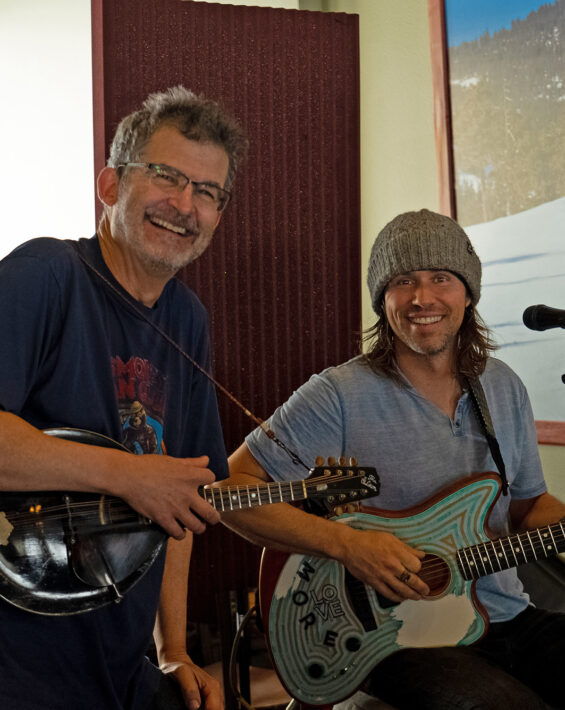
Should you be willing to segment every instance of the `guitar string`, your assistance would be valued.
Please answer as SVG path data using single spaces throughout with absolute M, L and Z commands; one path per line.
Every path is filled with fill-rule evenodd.
M 547 530 L 556 534 L 561 543 L 565 537 L 565 532 L 562 525 L 559 521 L 544 528 L 540 528 L 504 538 L 479 543 L 463 548 L 442 558 L 436 556 L 431 560 L 424 560 L 418 575 L 425 581 L 432 583 L 438 580 L 445 580 L 446 576 L 451 576 L 450 567 L 446 559 L 454 561 L 457 568 L 462 577 L 467 581 L 513 567 L 528 561 L 527 556 L 520 548 L 513 548 L 513 542 L 524 542 L 527 550 L 533 553 L 536 558 L 538 553 L 542 556 L 548 558 L 552 553 L 548 554 L 546 546 L 541 538 L 541 530 Z M 487 545 L 493 545 L 497 543 L 502 546 L 505 565 L 498 555 L 494 560 L 488 555 L 486 559 L 481 556 L 478 564 L 473 551 L 480 555 L 480 549 Z M 26 514 L 17 514 L 23 524 L 19 525 L 18 529 L 23 530 L 27 529 L 26 521 L 30 523 L 29 528 L 34 529 L 38 518 L 30 514 L 26 519 Z M 470 553 L 474 564 L 462 564 L 457 561 L 457 553 Z M 114 515 L 124 511 L 131 512 L 131 507 L 118 505 L 111 509 Z M 93 510 L 99 508 L 90 502 L 70 504 L 76 507 L 89 507 Z M 46 516 L 48 520 L 53 521 L 66 518 L 67 514 Z M 461 568 L 467 566 L 472 578 L 470 580 L 467 575 Z M 51 511 L 56 510 L 58 506 L 52 506 L 46 510 Z M 536 534 L 540 535 L 540 539 L 535 539 Z M 480 566 L 484 567 L 484 572 L 480 571 Z M 121 501 L 112 497 L 112 501 Z M 558 551 L 552 545 L 556 555 Z M 82 526 L 79 520 L 78 529 Z M 505 543 L 508 549 L 503 548 Z M 65 506 L 59 506 L 62 510 Z M 88 527 L 87 523 L 83 527 Z
M 233 495 L 238 495 L 238 499 L 246 498 L 252 501 L 252 493 L 258 493 L 261 501 L 268 501 L 272 498 L 280 496 L 280 490 L 292 503 L 293 495 L 292 488 L 296 489 L 296 500 L 304 500 L 302 490 L 304 485 L 308 490 L 318 488 L 321 484 L 330 485 L 344 480 L 349 483 L 364 477 L 364 473 L 349 475 L 344 479 L 343 475 L 339 474 L 324 475 L 301 481 L 288 481 L 279 483 L 263 484 L 237 487 L 217 488 L 212 495 L 215 498 L 221 498 L 221 503 L 225 503 L 228 509 Z M 24 524 L 29 521 L 33 525 L 37 524 L 39 512 L 43 520 L 51 520 L 64 519 L 67 515 L 69 509 L 76 512 L 99 510 L 99 499 L 93 500 L 81 501 L 42 507 L 37 513 L 28 511 L 11 514 L 10 519 Z M 112 496 L 106 496 L 106 499 L 112 503 L 112 512 L 118 513 L 133 510 L 119 498 Z M 332 492 L 337 496 L 341 492 L 347 492 L 347 488 L 343 490 L 337 489 Z M 61 515 L 52 515 L 60 511 Z M 253 506 L 245 505 L 241 507 L 255 507 Z

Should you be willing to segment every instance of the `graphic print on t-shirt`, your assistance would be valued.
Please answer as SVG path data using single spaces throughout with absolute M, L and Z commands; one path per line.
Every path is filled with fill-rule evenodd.
M 148 359 L 132 356 L 124 363 L 120 357 L 112 357 L 112 372 L 123 432 L 122 443 L 132 452 L 138 454 L 154 453 L 159 454 L 166 453 L 163 438 L 163 425 L 165 406 L 166 378 Z

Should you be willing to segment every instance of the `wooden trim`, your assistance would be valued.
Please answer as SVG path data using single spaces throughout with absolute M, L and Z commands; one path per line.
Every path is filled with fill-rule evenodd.
M 565 445 L 565 422 L 557 421 L 547 421 L 539 420 L 535 422 L 538 436 L 538 444 L 551 445 Z
M 436 156 L 438 172 L 439 212 L 456 219 L 456 208 L 454 178 L 449 81 L 449 73 L 445 17 L 445 7 L 444 0 L 428 0 L 428 9 L 434 105 L 434 128 L 436 148 Z

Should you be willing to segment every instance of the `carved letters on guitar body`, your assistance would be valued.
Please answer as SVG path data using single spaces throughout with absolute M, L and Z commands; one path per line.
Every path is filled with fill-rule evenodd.
M 140 515 L 117 497 L 93 494 L 59 491 L 0 493 L 0 597 L 25 610 L 48 615 L 67 615 L 91 610 L 120 599 L 151 567 L 167 539 L 166 533 L 156 524 Z M 312 468 L 309 478 L 300 481 L 260 484 L 256 486 L 203 487 L 199 493 L 220 512 L 243 509 L 280 502 L 302 501 L 308 499 L 325 501 L 334 505 L 378 495 L 379 487 L 375 469 L 341 465 Z M 79 429 L 61 428 L 46 430 L 48 434 L 82 443 L 126 450 L 122 445 L 105 436 Z
M 392 603 L 353 577 L 336 561 L 267 550 L 263 553 L 260 576 L 260 605 L 272 659 L 282 682 L 292 697 L 308 705 L 333 704 L 349 696 L 360 686 L 376 664 L 391 654 L 404 648 L 468 645 L 478 640 L 486 631 L 487 617 L 475 594 L 475 579 L 565 551 L 565 525 L 560 522 L 539 529 L 494 540 L 485 533 L 487 518 L 501 490 L 497 474 L 482 474 L 446 491 L 413 510 L 392 513 L 361 505 L 361 512 L 339 516 L 339 524 L 347 524 L 360 529 L 392 532 L 409 544 L 427 552 L 420 575 L 430 588 L 432 594 L 426 600 Z

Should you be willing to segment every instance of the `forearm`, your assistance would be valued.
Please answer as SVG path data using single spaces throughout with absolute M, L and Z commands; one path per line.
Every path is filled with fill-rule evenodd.
M 320 557 L 343 559 L 348 549 L 348 541 L 352 531 L 345 525 L 338 525 L 333 521 L 307 513 L 289 504 L 281 503 L 239 512 L 222 513 L 222 522 L 228 527 L 255 544 L 294 553 L 310 554 Z M 221 486 L 244 485 L 255 486 L 272 480 L 253 457 L 245 444 L 229 457 L 230 478 L 214 485 Z
M 346 552 L 347 546 L 346 539 L 350 530 L 347 525 L 338 525 L 333 521 L 307 513 L 289 504 L 281 503 L 262 508 L 257 507 L 250 510 L 222 513 L 222 523 L 232 530 L 258 546 L 276 549 L 291 553 L 309 554 L 326 558 L 342 559 Z M 238 484 L 244 484 L 245 479 L 238 476 Z M 234 483 L 230 477 L 230 483 Z
M 519 501 L 512 501 L 510 509 L 513 527 L 518 531 L 530 530 L 556 522 L 565 516 L 565 504 L 549 493 L 545 493 L 537 498 Z
M 13 414 L 0 411 L 0 490 L 71 490 L 119 494 L 124 487 L 123 478 L 127 476 L 127 470 L 130 465 L 130 455 L 119 450 L 86 445 L 47 435 Z
M 188 578 L 193 539 L 192 534 L 188 534 L 182 541 L 169 540 L 167 548 L 165 567 L 158 609 L 154 631 L 154 639 L 159 663 L 162 667 L 173 660 L 177 660 L 186 653 L 187 596 L 188 592 Z
M 311 515 L 288 504 L 275 504 L 240 512 L 223 513 L 222 522 L 239 534 L 260 545 L 288 552 L 335 559 L 345 565 L 354 576 L 373 587 L 393 601 L 400 601 L 407 598 L 419 599 L 430 591 L 427 585 L 418 577 L 424 552 L 413 549 L 390 533 L 356 529 L 346 524 Z M 268 481 L 269 477 L 244 444 L 230 457 L 230 480 L 214 485 L 254 485 Z M 409 584 L 404 581 L 404 574 L 409 571 Z
M 208 457 L 190 458 L 178 458 L 153 454 L 139 456 L 118 449 L 78 443 L 46 435 L 12 414 L 0 412 L 0 491 L 35 491 L 58 490 L 84 491 L 96 494 L 108 494 L 122 499 L 143 516 L 156 522 L 170 535 L 178 539 L 184 538 L 186 529 L 198 533 L 204 532 L 206 522 L 213 524 L 219 521 L 219 514 L 199 495 L 199 486 L 211 483 L 215 477 L 208 468 Z

